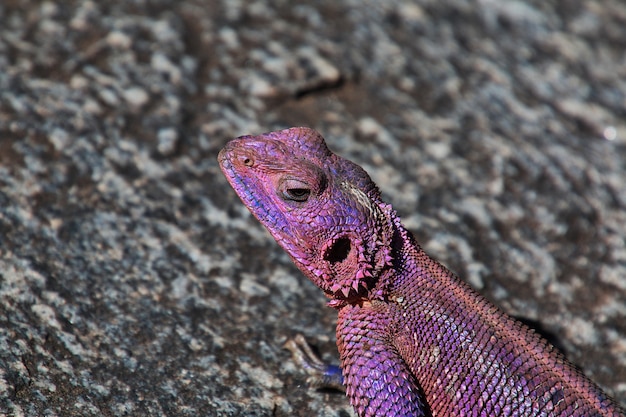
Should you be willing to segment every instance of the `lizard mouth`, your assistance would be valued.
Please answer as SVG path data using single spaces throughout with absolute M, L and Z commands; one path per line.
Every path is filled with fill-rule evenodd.
M 256 161 L 252 152 L 248 152 L 238 143 L 231 143 L 238 140 L 236 139 L 227 144 L 218 154 L 218 163 L 227 180 L 238 196 L 249 210 L 261 223 L 265 224 L 264 219 L 260 218 L 252 207 L 261 208 L 265 205 L 260 197 L 259 199 L 258 190 L 262 188 L 256 182 L 256 175 L 246 176 L 240 175 L 241 170 L 253 168 Z

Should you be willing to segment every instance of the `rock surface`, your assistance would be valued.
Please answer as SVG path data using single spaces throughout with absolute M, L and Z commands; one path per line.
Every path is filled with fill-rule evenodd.
M 366 168 L 425 248 L 511 314 L 536 321 L 564 348 L 567 356 L 624 404 L 626 397 L 626 8 L 620 0 L 542 1 L 330 1 L 272 2 L 262 0 L 59 2 L 24 1 L 0 3 L 0 415 L 33 416 L 352 415 L 344 395 L 306 390 L 305 377 L 280 346 L 286 338 L 302 332 L 329 359 L 334 358 L 334 312 L 326 307 L 322 294 L 303 278 L 240 203 L 219 172 L 215 156 L 231 137 L 299 125 L 318 128 L 333 149 Z

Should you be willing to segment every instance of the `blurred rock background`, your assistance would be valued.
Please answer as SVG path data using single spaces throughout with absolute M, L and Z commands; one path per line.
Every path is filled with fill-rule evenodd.
M 0 3 L 0 416 L 230 416 L 353 415 L 344 395 L 306 389 L 305 377 L 281 346 L 286 338 L 302 332 L 328 360 L 336 359 L 333 310 L 326 308 L 324 296 L 302 276 L 236 198 L 219 171 L 215 155 L 229 138 L 301 124 L 320 130 L 334 150 L 365 167 L 426 250 L 511 314 L 533 320 L 554 336 L 569 358 L 624 404 L 626 400 L 626 7 L 620 0 L 530 1 L 266 1 L 202 0 L 70 1 L 6 1 Z

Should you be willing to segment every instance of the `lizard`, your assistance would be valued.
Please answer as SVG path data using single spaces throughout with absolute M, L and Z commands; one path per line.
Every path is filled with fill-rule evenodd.
M 525 325 L 506 314 L 445 267 L 424 252 L 390 205 L 382 201 L 379 189 L 360 166 L 333 153 L 321 135 L 311 128 L 296 127 L 254 136 L 242 136 L 228 142 L 218 155 L 219 167 L 243 203 L 290 256 L 298 268 L 329 297 L 328 305 L 338 310 L 336 335 L 346 393 L 358 416 L 429 416 L 433 417 L 488 416 L 548 416 L 561 417 L 624 416 L 624 410 L 550 344 Z

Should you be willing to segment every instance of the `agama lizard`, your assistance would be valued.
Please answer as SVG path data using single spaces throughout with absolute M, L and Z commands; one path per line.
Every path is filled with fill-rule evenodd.
M 308 128 L 293 128 L 254 136 L 242 136 L 228 143 L 218 156 L 221 168 L 233 188 L 246 206 L 288 253 L 300 270 L 330 297 L 329 305 L 338 310 L 337 342 L 347 396 L 359 416 L 557 416 L 561 417 L 624 416 L 624 411 L 534 331 L 505 314 L 423 251 L 404 227 L 393 208 L 382 201 L 377 187 L 361 167 L 331 152 L 320 134 Z

